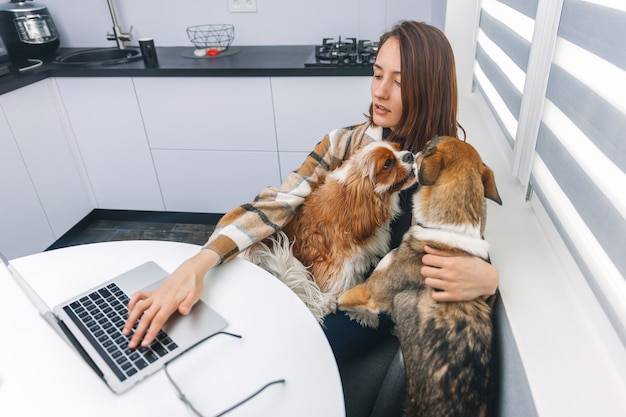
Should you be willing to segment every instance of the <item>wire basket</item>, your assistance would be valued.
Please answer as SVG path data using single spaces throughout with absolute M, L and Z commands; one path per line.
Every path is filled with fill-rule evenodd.
M 216 49 L 221 52 L 228 50 L 234 38 L 234 26 L 230 24 L 207 24 L 188 27 L 186 31 L 190 41 L 192 42 L 196 49 Z

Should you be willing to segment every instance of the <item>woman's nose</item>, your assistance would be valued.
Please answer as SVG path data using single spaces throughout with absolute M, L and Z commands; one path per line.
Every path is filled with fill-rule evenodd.
M 377 97 L 386 97 L 387 95 L 388 87 L 387 89 L 386 83 L 382 82 L 375 87 L 374 91 L 374 95 Z

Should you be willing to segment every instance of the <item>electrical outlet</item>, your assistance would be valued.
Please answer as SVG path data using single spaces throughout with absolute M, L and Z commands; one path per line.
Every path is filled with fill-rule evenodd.
M 256 0 L 229 0 L 229 8 L 231 13 L 252 12 L 257 12 L 257 5 Z

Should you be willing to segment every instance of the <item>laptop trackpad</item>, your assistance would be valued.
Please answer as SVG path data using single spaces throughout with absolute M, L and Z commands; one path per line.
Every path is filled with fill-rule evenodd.
M 173 341 L 179 345 L 186 346 L 194 344 L 203 339 L 224 329 L 228 324 L 226 320 L 214 310 L 200 299 L 194 306 L 189 314 L 185 316 L 176 311 L 168 320 L 164 326 L 163 329 Z M 153 262 L 148 262 L 126 273 L 136 279 L 141 275 L 141 280 L 133 281 L 136 283 L 143 281 L 145 283 L 150 281 L 150 284 L 141 288 L 141 291 L 153 291 L 169 274 Z
M 210 335 L 214 334 L 224 329 L 228 324 L 226 320 L 214 310 L 200 299 L 194 306 L 188 315 L 183 315 L 176 311 L 164 325 L 163 329 L 178 345 L 194 344 Z

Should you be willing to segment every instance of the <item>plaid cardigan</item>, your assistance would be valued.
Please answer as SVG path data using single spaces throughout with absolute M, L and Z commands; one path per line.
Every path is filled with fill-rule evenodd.
M 358 149 L 371 142 L 383 140 L 383 128 L 371 126 L 369 121 L 361 124 L 332 131 L 323 138 L 308 156 L 302 166 L 289 174 L 284 183 L 278 187 L 267 187 L 251 202 L 235 208 L 223 216 L 218 223 L 215 230 L 203 248 L 215 251 L 220 257 L 220 264 L 235 257 L 242 251 L 279 230 L 293 218 L 295 210 L 311 192 L 311 186 L 324 174 L 337 168 Z

